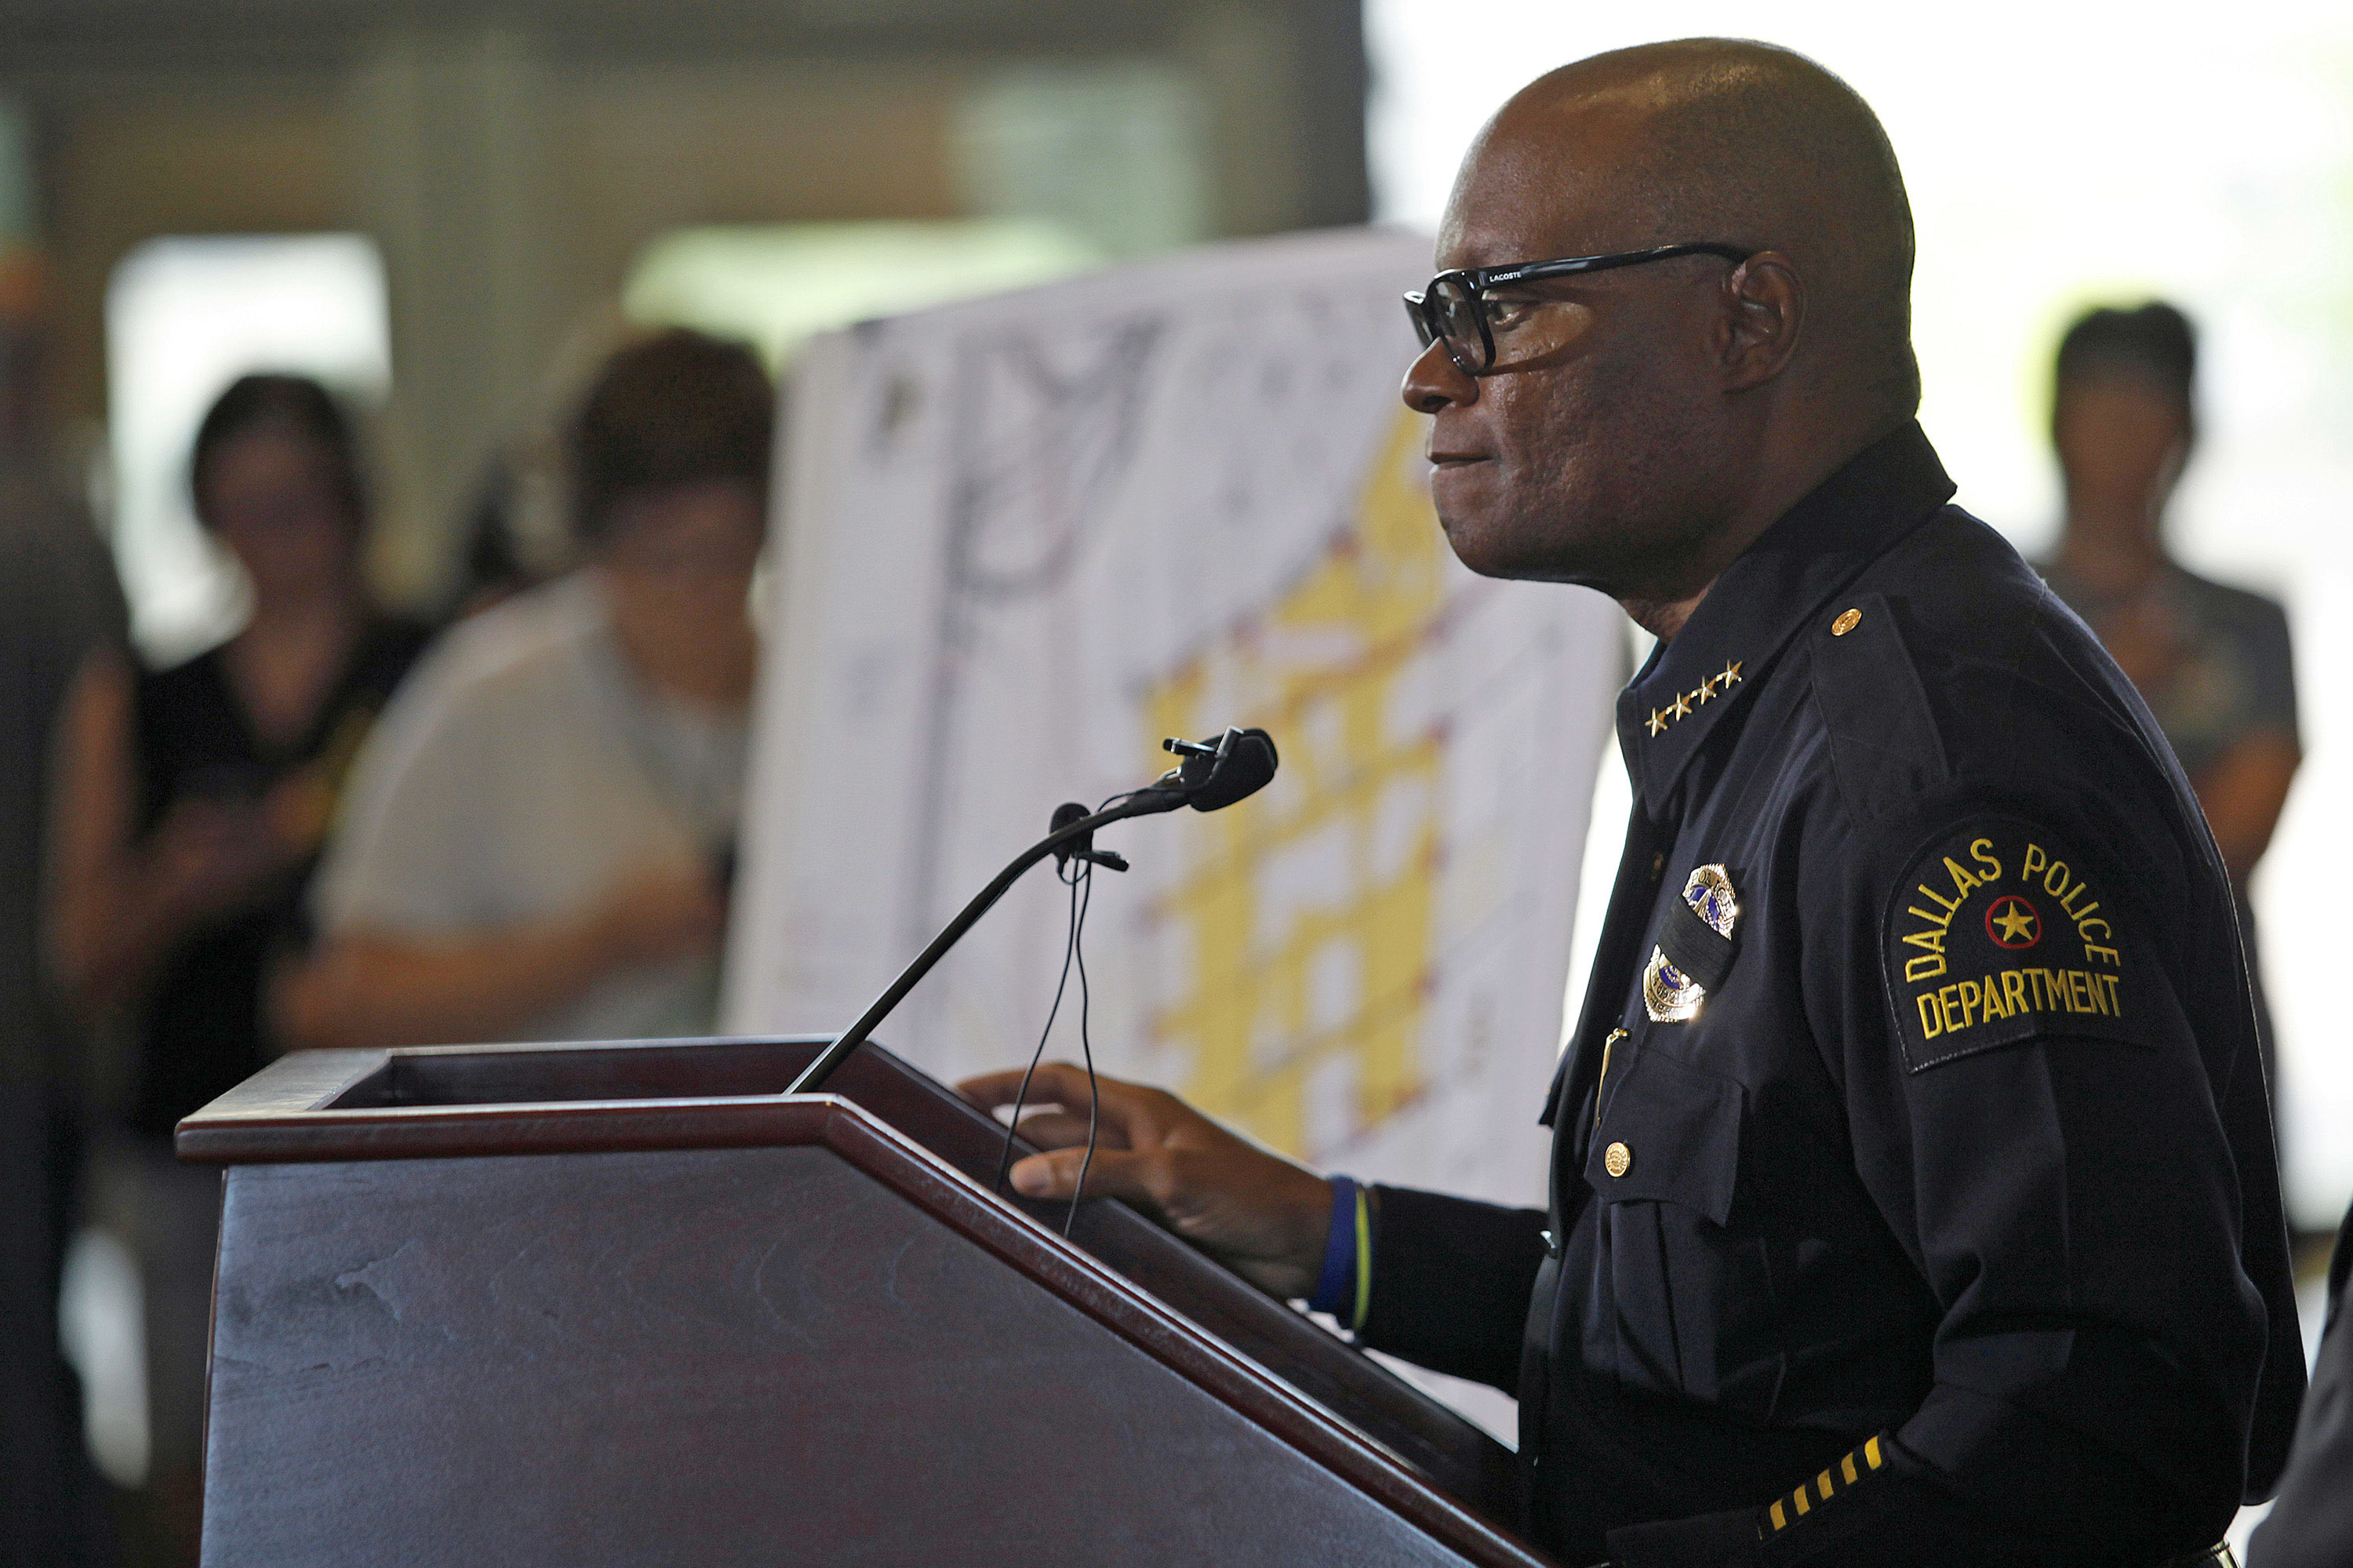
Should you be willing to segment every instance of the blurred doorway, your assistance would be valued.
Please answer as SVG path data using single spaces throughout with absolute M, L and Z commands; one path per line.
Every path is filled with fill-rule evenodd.
M 128 253 L 113 271 L 106 302 L 109 432 L 108 488 L 114 546 L 141 651 L 153 663 L 174 663 L 229 634 L 241 613 L 241 588 L 229 567 L 204 536 L 194 515 L 185 467 L 195 430 L 212 401 L 237 376 L 258 370 L 311 375 L 365 412 L 380 406 L 390 387 L 391 363 L 385 270 L 375 241 L 353 233 L 291 236 L 168 237 L 151 240 Z

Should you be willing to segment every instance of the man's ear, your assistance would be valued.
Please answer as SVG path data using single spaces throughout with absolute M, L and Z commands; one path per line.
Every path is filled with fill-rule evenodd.
M 1769 381 L 1783 371 L 1794 352 L 1803 326 L 1805 296 L 1797 270 L 1784 253 L 1768 249 L 1756 253 L 1727 273 L 1724 286 L 1726 311 L 1719 337 L 1725 391 L 1746 390 Z

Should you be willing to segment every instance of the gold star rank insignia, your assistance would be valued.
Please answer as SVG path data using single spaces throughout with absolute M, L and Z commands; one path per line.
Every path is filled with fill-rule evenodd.
M 1740 680 L 1741 662 L 1728 662 L 1725 670 L 1715 678 L 1728 690 L 1729 686 Z
M 1690 701 L 1686 695 L 1679 694 L 1668 711 L 1677 719 L 1690 715 L 1692 710 Z
M 1696 704 L 1703 705 L 1715 695 L 1716 677 L 1709 677 L 1702 683 L 1693 694 Z
M 1654 737 L 1661 734 L 1667 726 L 1667 717 L 1662 711 L 1653 710 L 1648 721 L 1649 734 Z

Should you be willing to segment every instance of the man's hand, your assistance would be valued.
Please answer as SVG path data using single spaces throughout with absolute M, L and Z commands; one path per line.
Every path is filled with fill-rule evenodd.
M 1099 1076 L 1102 1115 L 1097 1150 L 1087 1176 L 1087 1193 L 1126 1199 L 1268 1291 L 1287 1298 L 1307 1296 L 1315 1288 L 1334 1203 L 1330 1183 L 1314 1173 L 1237 1135 L 1162 1090 Z M 1069 1199 L 1084 1157 L 1090 1100 L 1087 1074 L 1072 1065 L 1057 1063 L 1039 1066 L 1030 1084 L 1029 1103 L 1044 1108 L 1018 1124 L 1022 1136 L 1050 1150 L 1020 1160 L 1010 1171 L 1013 1188 L 1032 1199 Z M 966 1097 L 991 1110 L 1013 1103 L 1023 1075 L 1017 1071 L 979 1075 L 958 1086 Z

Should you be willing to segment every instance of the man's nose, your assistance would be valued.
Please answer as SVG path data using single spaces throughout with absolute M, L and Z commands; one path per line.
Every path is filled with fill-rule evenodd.
M 1427 346 L 1408 369 L 1400 393 L 1407 407 L 1423 414 L 1435 414 L 1450 405 L 1469 405 L 1478 398 L 1478 381 L 1459 368 L 1441 339 Z

